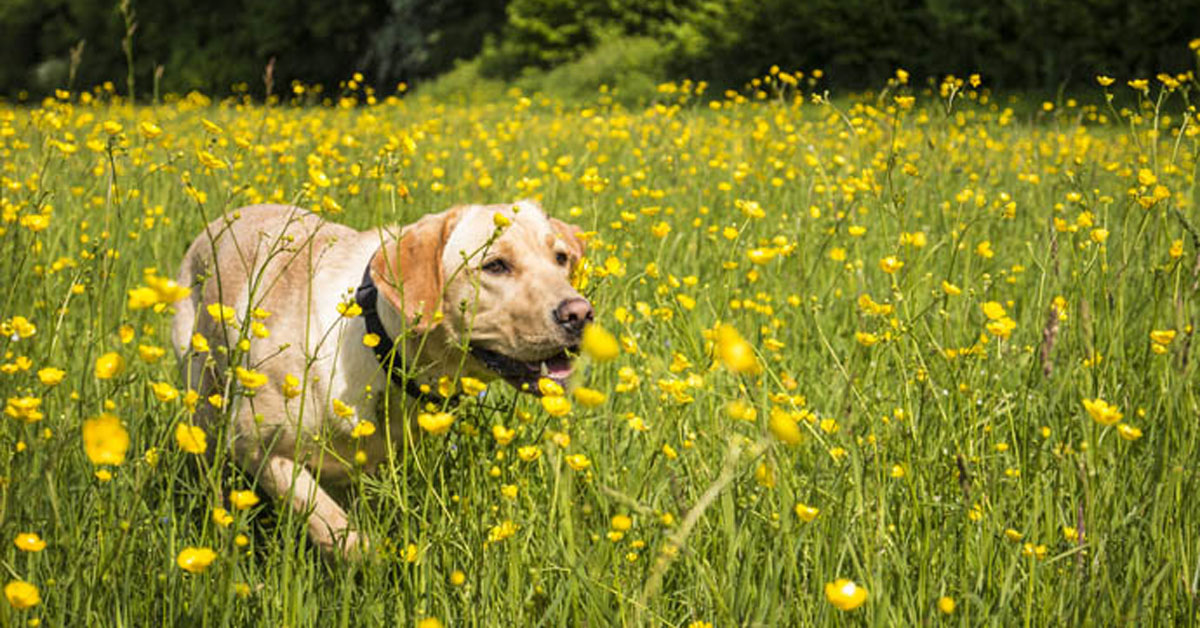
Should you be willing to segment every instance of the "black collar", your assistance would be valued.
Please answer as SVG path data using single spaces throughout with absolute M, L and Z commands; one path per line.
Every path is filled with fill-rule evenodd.
M 364 271 L 363 279 L 355 294 L 355 300 L 362 310 L 361 315 L 365 323 L 367 332 L 376 335 L 379 339 L 373 350 L 380 364 L 388 370 L 391 382 L 404 390 L 407 395 L 418 401 L 435 405 L 440 407 L 455 406 L 459 403 L 459 395 L 455 394 L 447 398 L 431 390 L 423 390 L 414 377 L 407 373 L 395 362 L 395 344 L 386 331 L 377 311 L 378 289 L 371 276 L 370 263 Z

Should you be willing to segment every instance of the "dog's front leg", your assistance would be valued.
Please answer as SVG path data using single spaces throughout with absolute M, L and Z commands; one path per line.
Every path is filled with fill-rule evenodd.
M 321 486 L 305 466 L 285 457 L 271 456 L 266 460 L 259 477 L 260 486 L 275 500 L 288 500 L 297 514 L 307 517 L 307 527 L 311 540 L 327 555 L 336 555 L 347 559 L 356 560 L 366 557 L 369 544 L 366 537 L 351 528 L 346 512 Z

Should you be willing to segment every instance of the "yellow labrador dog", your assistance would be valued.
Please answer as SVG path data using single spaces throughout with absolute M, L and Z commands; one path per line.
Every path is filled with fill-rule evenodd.
M 593 314 L 591 305 L 571 286 L 570 277 L 584 250 L 577 228 L 547 216 L 536 203 L 524 201 L 511 205 L 465 206 L 426 216 L 405 227 L 359 232 L 295 207 L 272 205 L 249 206 L 214 220 L 191 245 L 183 260 L 178 283 L 192 287 L 192 296 L 180 304 L 173 323 L 172 338 L 190 387 L 204 396 L 224 391 L 227 369 L 242 367 L 243 384 L 256 385 L 252 378 L 267 375 L 267 382 L 235 402 L 225 434 L 235 460 L 273 499 L 286 500 L 307 520 L 310 537 L 326 553 L 356 556 L 368 547 L 367 539 L 352 527 L 342 506 L 325 490 L 346 483 L 357 452 L 380 461 L 389 449 L 381 434 L 403 439 L 419 410 L 447 402 L 436 393 L 439 378 L 469 376 L 486 382 L 499 378 L 533 392 L 540 376 L 563 382 L 571 373 L 571 356 Z M 218 410 L 202 402 L 197 421 L 213 429 Z M 382 427 L 376 436 L 356 440 L 355 426 L 367 421 Z M 387 416 L 379 416 L 387 387 L 393 386 Z

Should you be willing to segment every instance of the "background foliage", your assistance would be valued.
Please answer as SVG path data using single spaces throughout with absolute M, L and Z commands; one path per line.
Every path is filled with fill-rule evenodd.
M 333 86 L 362 70 L 376 87 L 394 88 L 397 81 L 418 81 L 446 73 L 460 61 L 476 59 L 472 76 L 512 80 L 591 58 L 608 64 L 599 81 L 630 66 L 624 50 L 655 51 L 637 56 L 633 74 L 653 76 L 655 81 L 685 76 L 733 86 L 777 63 L 786 68 L 822 68 L 835 84 L 850 86 L 877 84 L 899 66 L 923 75 L 980 72 L 991 84 L 1046 89 L 1088 79 L 1097 72 L 1126 76 L 1187 69 L 1192 62 L 1183 44 L 1200 33 L 1200 1 L 1032 0 L 954 2 L 946 0 L 652 0 L 348 0 L 217 0 L 204 4 L 165 0 L 135 3 L 134 66 L 141 95 L 149 95 L 156 65 L 163 66 L 163 90 L 221 93 L 242 82 L 255 92 L 263 91 L 261 78 L 268 59 L 276 58 L 276 89 L 294 79 Z M 87 41 L 74 86 L 89 86 L 108 79 L 123 85 L 127 64 L 120 44 L 126 29 L 116 1 L 108 0 L 9 0 L 0 4 L 0 93 L 17 94 L 23 88 L 42 93 L 68 83 L 70 48 Z

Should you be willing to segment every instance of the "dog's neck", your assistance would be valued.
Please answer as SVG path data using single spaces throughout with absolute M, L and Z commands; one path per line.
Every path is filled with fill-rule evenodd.
M 388 327 L 402 330 L 404 326 L 403 315 L 395 311 L 386 301 L 379 298 L 378 288 L 371 275 L 371 266 L 369 262 L 363 274 L 363 279 L 355 293 L 355 299 L 362 310 L 361 316 L 365 324 L 367 333 L 375 336 L 379 341 L 371 348 L 380 366 L 388 373 L 391 383 L 404 391 L 408 396 L 423 406 L 432 405 L 441 408 L 458 405 L 459 395 L 444 396 L 438 393 L 434 385 L 422 384 L 415 373 L 406 371 L 408 334 L 393 334 Z M 385 325 L 385 318 L 390 319 Z

